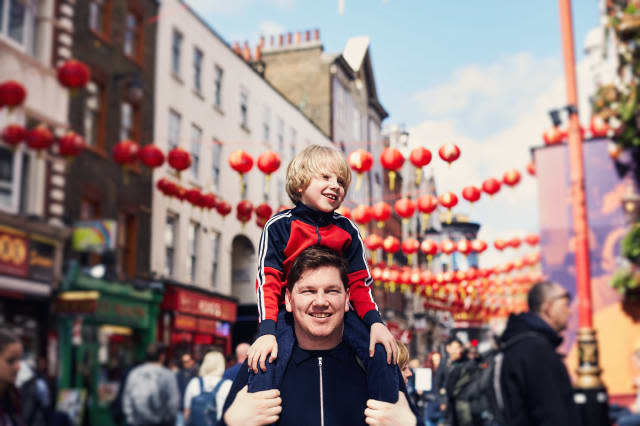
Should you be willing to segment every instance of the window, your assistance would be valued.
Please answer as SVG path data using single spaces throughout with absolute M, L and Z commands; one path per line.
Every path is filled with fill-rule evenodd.
M 95 81 L 91 81 L 87 86 L 87 95 L 85 101 L 84 124 L 84 133 L 86 144 L 97 149 L 104 150 L 105 118 L 105 114 L 106 110 L 105 105 L 105 92 L 104 87 Z
M 220 233 L 216 232 L 212 232 L 212 268 L 211 277 L 212 287 L 217 287 L 218 282 L 217 277 L 219 258 Z
M 169 150 L 170 150 L 179 146 L 180 133 L 181 121 L 181 115 L 173 110 L 169 110 L 169 120 L 168 127 L 169 125 L 168 134 L 168 140 Z
M 177 232 L 178 218 L 176 214 L 167 213 L 166 224 L 164 232 L 165 254 L 165 266 L 164 275 L 167 277 L 172 277 L 174 272 L 175 256 L 175 251 Z
M 290 130 L 290 153 L 289 151 L 290 156 L 290 160 L 291 160 L 295 157 L 296 153 L 296 149 L 297 133 L 296 129 L 292 128 Z
M 101 212 L 101 208 L 99 200 L 95 198 L 91 197 L 86 197 L 81 200 L 80 211 L 80 220 L 89 220 L 96 219 L 100 218 Z
M 214 142 L 212 152 L 212 176 L 213 184 L 217 190 L 219 190 L 220 178 L 220 160 L 222 152 L 222 143 L 214 139 Z
M 188 251 L 187 256 L 187 270 L 191 282 L 195 283 L 196 276 L 197 258 L 197 250 L 200 227 L 199 223 L 191 222 L 188 229 L 188 236 L 187 247 Z
M 197 125 L 192 125 L 191 144 L 191 149 L 192 163 L 191 170 L 193 174 L 193 177 L 197 179 L 199 175 L 199 169 L 200 151 L 202 136 L 202 131 Z
M 278 153 L 282 153 L 284 150 L 284 122 L 282 118 L 278 118 L 277 137 L 277 145 Z
M 125 55 L 136 59 L 140 62 L 142 60 L 143 46 L 142 42 L 143 30 L 143 19 L 137 14 L 131 11 L 129 11 L 126 16 L 125 21 L 124 43 L 123 48 Z
M 181 70 L 180 64 L 181 60 L 181 50 L 182 46 L 183 36 L 178 30 L 174 30 L 172 40 L 172 56 L 171 69 L 174 74 L 179 75 Z
M 120 136 L 120 140 L 127 139 L 138 141 L 139 137 L 139 107 L 131 102 L 123 101 L 121 105 L 121 115 Z
M 269 144 L 270 140 L 270 122 L 271 114 L 270 110 L 266 105 L 264 108 L 263 136 L 263 141 L 267 144 Z
M 194 75 L 193 74 L 194 82 L 194 88 L 197 92 L 201 93 L 201 78 L 202 64 L 203 54 L 201 50 L 197 48 L 194 49 L 193 69 Z
M 24 47 L 29 46 L 30 54 L 34 53 L 33 45 L 35 29 L 35 22 L 33 10 L 24 0 L 0 0 L 0 35 L 7 37 L 12 41 Z
M 89 28 L 102 36 L 109 37 L 110 13 L 111 0 L 90 0 L 89 7 Z
M 0 207 L 17 214 L 19 202 L 19 180 L 22 154 L 0 145 Z
M 120 279 L 130 279 L 136 276 L 136 258 L 137 236 L 137 219 L 136 215 L 129 212 L 124 212 L 119 214 L 117 249 L 117 272 Z
M 222 68 L 216 65 L 215 68 L 214 92 L 214 106 L 222 110 L 222 88 L 223 78 L 224 72 Z
M 240 98 L 240 104 L 241 122 L 240 124 L 242 128 L 248 129 L 248 93 L 245 89 L 241 89 Z

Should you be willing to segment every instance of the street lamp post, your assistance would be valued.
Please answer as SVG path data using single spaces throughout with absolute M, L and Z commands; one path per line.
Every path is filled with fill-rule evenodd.
M 571 6 L 570 0 L 559 0 L 560 18 L 562 33 L 566 87 L 569 116 L 569 132 L 568 143 L 570 166 L 570 175 L 571 193 L 575 239 L 575 251 L 579 316 L 578 345 L 579 359 L 577 387 L 581 389 L 598 389 L 604 387 L 600 377 L 601 370 L 599 367 L 597 342 L 592 320 L 592 306 L 588 233 L 582 142 L 582 138 L 579 128 L 579 122 L 577 106 L 577 92 Z

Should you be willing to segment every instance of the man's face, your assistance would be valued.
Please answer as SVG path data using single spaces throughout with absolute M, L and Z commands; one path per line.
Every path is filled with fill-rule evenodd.
M 182 356 L 182 365 L 184 369 L 189 369 L 193 367 L 194 363 L 192 358 L 191 355 L 187 354 L 186 354 Z
M 339 270 L 332 266 L 325 266 L 317 269 L 305 271 L 294 285 L 292 291 L 287 290 L 285 301 L 287 311 L 293 314 L 296 337 L 301 348 L 312 350 L 320 350 L 331 349 L 341 343 L 344 321 L 344 313 L 349 310 L 348 295 L 341 280 Z
M 453 361 L 457 361 L 461 356 L 462 352 L 462 348 L 461 344 L 456 341 L 455 341 L 446 346 L 447 351 L 452 362 Z
M 549 293 L 548 297 L 543 306 L 544 312 L 546 316 L 550 321 L 550 325 L 556 332 L 561 332 L 567 328 L 569 320 L 571 314 L 570 303 L 571 298 L 569 293 L 560 285 L 556 285 Z

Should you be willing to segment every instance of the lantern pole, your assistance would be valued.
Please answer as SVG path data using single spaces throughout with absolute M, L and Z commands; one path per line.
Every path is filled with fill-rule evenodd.
M 603 387 L 600 375 L 596 335 L 592 321 L 592 305 L 588 231 L 582 143 L 582 138 L 579 127 L 577 91 L 573 34 L 571 8 L 571 0 L 559 0 L 560 19 L 562 35 L 566 88 L 569 117 L 569 125 L 568 144 L 573 221 L 575 238 L 575 250 L 579 319 L 578 342 L 579 364 L 577 371 L 578 376 L 576 386 L 581 389 L 594 389 Z

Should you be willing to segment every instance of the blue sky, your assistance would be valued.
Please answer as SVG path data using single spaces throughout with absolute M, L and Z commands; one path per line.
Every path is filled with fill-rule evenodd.
M 505 188 L 491 200 L 485 197 L 471 207 L 462 199 L 457 210 L 468 213 L 471 219 L 482 224 L 480 237 L 487 240 L 538 231 L 538 193 L 535 179 L 527 176 L 524 167 L 530 161 L 529 147 L 542 145 L 541 134 L 549 125 L 547 111 L 566 104 L 560 29 L 557 0 L 515 1 L 345 0 L 344 15 L 338 15 L 338 0 L 236 0 L 232 2 L 213 0 L 187 0 L 228 42 L 248 40 L 253 46 L 261 33 L 265 35 L 319 28 L 326 52 L 340 52 L 350 36 L 368 35 L 371 40 L 371 52 L 379 97 L 390 115 L 385 124 L 405 124 L 410 133 L 411 145 L 425 145 L 435 153 L 441 144 L 453 141 L 462 149 L 462 157 L 449 170 L 438 160 L 433 161 L 427 172 L 435 175 L 439 191 L 459 191 L 468 184 L 480 186 L 483 180 L 491 176 L 499 178 L 510 168 L 518 168 L 523 174 L 523 181 L 514 189 Z M 592 94 L 593 86 L 583 56 L 584 41 L 589 30 L 599 25 L 598 0 L 575 0 L 572 5 L 577 58 L 581 122 L 588 123 L 588 96 Z M 504 262 L 505 255 L 489 250 L 480 260 L 486 265 Z

